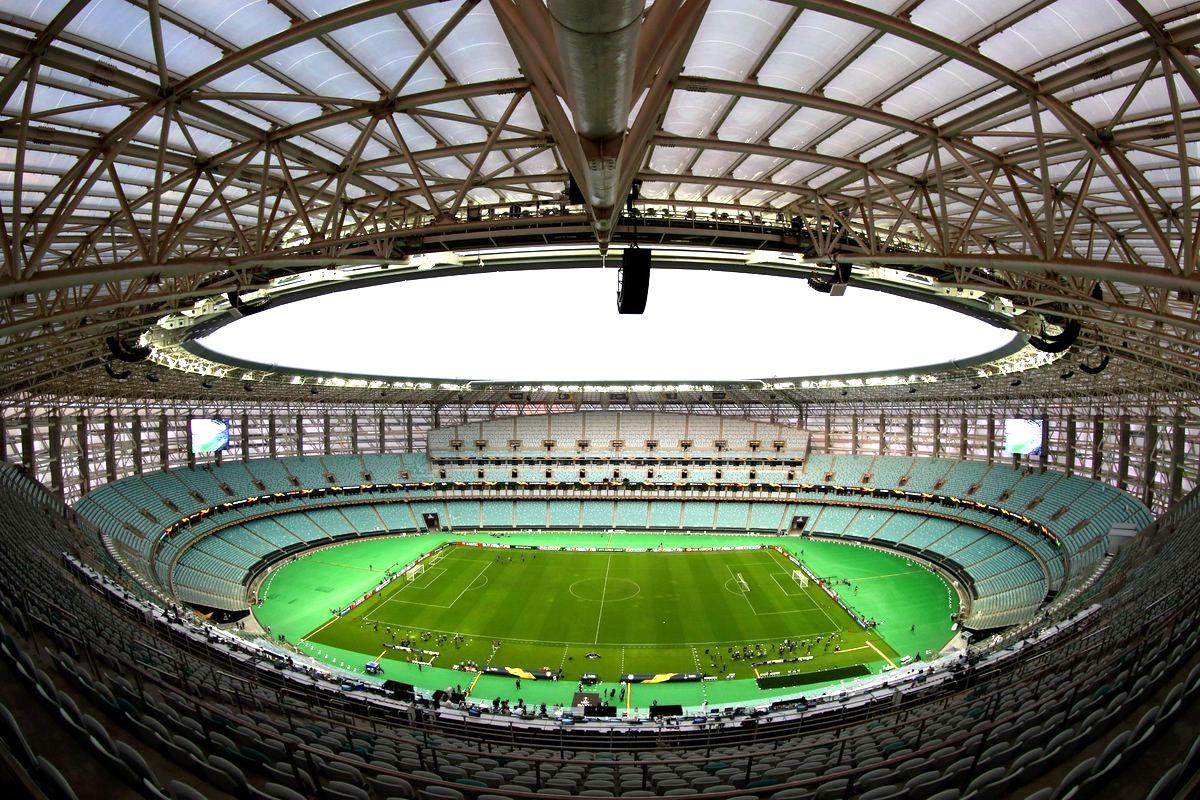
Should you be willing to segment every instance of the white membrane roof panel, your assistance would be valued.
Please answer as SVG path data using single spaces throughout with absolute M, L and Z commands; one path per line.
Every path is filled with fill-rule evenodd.
M 791 11 L 786 5 L 755 0 L 716 0 L 711 3 L 694 41 L 685 63 L 685 74 L 717 78 L 739 80 L 747 77 Z

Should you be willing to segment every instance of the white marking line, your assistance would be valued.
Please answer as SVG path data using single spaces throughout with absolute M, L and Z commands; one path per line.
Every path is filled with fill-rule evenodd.
M 381 610 L 387 604 L 394 601 L 400 603 L 418 605 L 429 607 L 442 607 L 418 601 L 403 600 L 397 596 L 405 590 L 411 588 L 423 589 L 427 588 L 439 579 L 447 570 L 441 567 L 435 567 L 427 565 L 421 575 L 413 579 L 401 578 L 403 582 L 390 596 L 380 602 L 368 613 L 363 615 L 361 619 L 367 622 L 383 624 L 387 626 L 398 625 L 390 620 L 376 618 L 372 615 Z M 430 576 L 428 580 L 423 580 L 426 576 Z M 423 585 L 414 586 L 419 583 Z
M 613 552 L 610 550 L 606 564 L 606 569 L 602 591 L 596 629 L 593 644 L 598 643 L 599 635 L 604 607 L 604 600 L 606 593 Z
M 397 598 L 392 598 L 380 604 L 380 609 L 386 603 L 394 602 L 399 604 L 410 605 L 416 605 L 428 608 L 436 608 L 447 609 L 449 606 L 434 604 L 413 600 L 408 600 Z M 396 623 L 384 620 L 380 620 L 374 617 L 364 616 L 363 619 L 373 622 L 382 622 L 389 625 L 395 625 Z
M 333 617 L 317 629 L 305 636 L 299 641 L 303 642 L 308 640 L 313 636 L 314 636 L 336 621 L 342 618 L 340 615 L 334 615 Z
M 749 599 L 747 590 L 741 588 L 741 584 L 737 579 L 737 575 L 734 571 L 732 565 L 726 564 L 727 569 L 731 576 L 731 579 L 739 589 L 738 593 L 742 596 L 753 614 L 758 615 L 758 613 Z
M 420 582 L 426 575 L 433 575 L 423 585 L 414 587 L 418 589 L 427 588 L 439 579 L 447 570 L 440 567 L 426 567 L 423 573 L 415 579 L 402 578 L 403 583 L 388 597 L 380 602 L 369 613 L 362 615 L 361 620 L 373 622 L 381 622 L 386 625 L 392 625 L 390 621 L 380 620 L 374 617 L 374 613 L 379 611 L 387 604 L 393 602 L 420 605 L 430 607 L 441 607 L 419 601 L 405 600 L 399 597 L 400 593 Z
M 488 561 L 480 572 L 463 588 L 455 599 L 450 605 L 451 607 L 456 604 L 467 591 L 469 591 L 474 584 L 492 564 L 492 561 Z
M 772 579 L 780 590 L 789 598 L 794 597 L 803 596 L 808 597 L 804 591 L 789 574 L 780 572 L 771 573 Z M 781 584 L 780 579 L 781 574 L 785 582 Z M 791 585 L 787 585 L 789 581 Z
M 810 602 L 813 602 L 814 606 L 822 613 L 834 628 L 840 630 L 840 626 L 833 620 L 825 610 L 820 603 L 818 603 L 810 597 Z M 818 587 L 817 591 L 825 591 L 819 588 Z
M 400 579 L 401 583 L 397 591 L 393 593 L 393 597 L 406 589 L 413 587 L 420 589 L 427 588 L 435 582 L 448 571 L 444 567 L 426 566 L 420 575 L 412 578 L 406 576 Z
M 854 582 L 887 578 L 919 573 L 923 571 L 914 569 L 898 572 L 860 577 L 850 577 L 846 579 Z
M 816 601 L 806 592 L 796 595 L 785 595 L 791 598 L 802 597 L 810 604 L 808 608 L 798 608 L 767 612 L 759 612 L 754 606 L 749 597 L 749 593 L 745 591 L 739 592 L 746 601 L 752 612 L 755 616 L 764 616 L 789 614 L 809 611 L 813 609 L 820 611 L 832 627 L 830 631 L 816 633 L 832 633 L 842 629 Z M 732 565 L 726 565 L 731 577 L 736 584 L 736 577 Z M 773 562 L 764 562 L 776 567 L 780 564 Z M 776 580 L 777 587 L 782 589 Z M 778 573 L 780 574 L 789 575 L 789 573 Z M 743 563 L 738 566 L 745 566 Z
M 417 605 L 428 607 L 448 609 L 453 607 L 458 601 L 484 573 L 493 562 L 488 561 L 484 567 L 472 580 L 449 604 L 435 604 L 412 600 L 408 600 L 398 597 L 399 591 L 397 593 L 380 604 L 380 607 L 392 602 Z M 442 569 L 443 574 L 446 571 L 440 567 L 436 569 Z M 408 587 L 406 584 L 400 591 Z M 418 588 L 428 588 L 426 586 Z
M 757 610 L 750 599 L 750 591 L 742 590 L 739 592 L 746 601 L 752 613 L 756 616 L 763 616 L 789 614 L 804 612 L 811 610 L 807 608 L 799 608 L 787 609 L 779 611 L 761 612 Z M 732 576 L 732 580 L 737 584 L 737 574 L 735 573 L 732 565 L 726 565 L 728 570 Z M 837 625 L 830 619 L 830 623 L 834 626 L 833 630 L 838 630 Z M 804 596 L 810 603 L 814 603 L 811 598 Z M 814 607 L 820 608 L 814 604 Z
M 827 621 L 832 625 L 835 631 L 842 630 L 838 623 L 834 621 L 821 605 L 806 591 L 805 595 L 809 602 L 826 617 Z M 819 587 L 814 587 L 811 581 L 809 587 L 824 593 L 824 590 Z M 786 561 L 783 556 L 778 556 L 781 561 Z M 788 561 L 786 563 L 790 566 L 792 562 Z M 791 573 L 784 573 L 789 575 Z
M 824 611 L 807 594 L 789 595 L 779 586 L 778 581 L 775 581 L 777 587 L 789 598 L 802 597 L 811 605 L 807 608 L 795 608 L 778 611 L 765 612 L 761 612 L 757 610 L 750 599 L 750 592 L 743 590 L 739 592 L 746 601 L 752 612 L 757 616 L 762 616 L 788 614 L 803 612 L 807 612 L 813 608 Z M 732 566 L 726 565 L 735 582 L 737 579 Z M 826 617 L 833 626 L 833 630 L 838 630 L 838 626 L 825 614 Z M 771 566 L 778 566 L 775 563 Z M 765 561 L 763 565 L 767 565 Z

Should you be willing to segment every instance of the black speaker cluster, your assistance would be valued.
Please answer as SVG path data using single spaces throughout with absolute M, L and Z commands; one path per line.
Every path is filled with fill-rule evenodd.
M 1094 365 L 1085 362 L 1079 364 L 1079 369 L 1083 372 L 1089 375 L 1095 375 L 1104 371 L 1110 363 L 1110 356 L 1108 352 L 1102 350 L 1100 360 Z
M 652 257 L 651 250 L 634 246 L 625 249 L 622 256 L 622 264 L 619 275 L 618 308 L 620 314 L 643 314 L 648 296 L 648 283 Z
M 150 347 L 127 343 L 114 334 L 106 337 L 105 342 L 113 358 L 126 363 L 136 363 L 147 359 L 152 352 Z
M 114 361 L 130 364 L 139 362 L 148 358 L 151 354 L 151 348 L 126 342 L 116 335 L 110 335 L 105 338 L 105 343 L 109 352 L 103 359 L 103 369 L 112 380 L 123 381 L 131 377 L 132 372 L 129 368 L 119 369 L 114 365 Z
M 111 360 L 107 359 L 103 363 L 104 368 L 109 377 L 115 380 L 126 380 L 131 376 L 132 371 L 128 369 L 119 370 L 115 369 Z
M 1047 335 L 1043 327 L 1041 336 L 1030 337 L 1030 345 L 1041 351 L 1051 353 L 1059 353 L 1064 352 L 1075 344 L 1082 330 L 1082 325 L 1078 319 L 1071 319 L 1061 323 L 1061 332 L 1055 335 Z M 1103 302 L 1103 289 L 1100 283 L 1096 281 L 1089 295 L 1096 301 Z M 1047 315 L 1048 319 L 1054 320 L 1053 315 Z
M 1073 319 L 1066 322 L 1059 334 L 1051 336 L 1045 334 L 1044 329 L 1041 337 L 1030 337 L 1030 345 L 1041 351 L 1051 353 L 1060 353 L 1065 351 L 1075 343 L 1082 329 L 1081 322 Z
M 225 293 L 235 317 L 236 316 L 247 316 L 267 309 L 273 303 L 270 299 L 252 304 L 249 304 L 242 300 L 237 291 L 230 291 Z

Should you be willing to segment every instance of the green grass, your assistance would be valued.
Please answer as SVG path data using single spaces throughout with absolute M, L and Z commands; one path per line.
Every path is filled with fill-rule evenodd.
M 757 669 L 811 672 L 862 663 L 873 673 L 909 654 L 935 652 L 950 638 L 949 617 L 957 608 L 952 590 L 935 574 L 897 555 L 839 543 L 782 537 L 700 535 L 540 533 L 493 535 L 440 534 L 372 539 L 314 552 L 276 570 L 262 588 L 263 605 L 255 610 L 259 619 L 315 657 L 357 669 L 372 658 L 382 661 L 388 676 L 429 688 L 460 685 L 487 699 L 499 695 L 541 702 L 567 702 L 581 672 L 595 672 L 610 686 L 624 673 L 702 672 L 722 680 L 684 686 L 638 686 L 626 696 L 631 709 L 656 700 L 695 706 L 796 694 L 797 690 L 759 690 L 753 663 L 778 656 L 772 644 L 824 638 L 803 662 Z M 864 616 L 881 620 L 879 628 L 864 631 L 816 585 L 802 588 L 791 578 L 792 564 L 771 548 L 700 552 L 645 552 L 661 543 L 669 547 L 740 546 L 775 543 L 791 550 L 818 574 L 848 579 L 858 590 L 839 587 L 847 601 Z M 331 618 L 330 609 L 345 605 L 378 582 L 387 569 L 398 569 L 445 542 L 463 540 L 550 547 L 575 546 L 628 548 L 624 551 L 584 552 L 450 546 L 413 581 L 401 579 L 343 617 Z M 525 682 L 518 694 L 511 678 L 474 675 L 449 669 L 468 660 L 503 667 L 563 669 L 564 682 Z M 436 652 L 432 666 L 419 669 L 407 662 L 415 656 L 386 647 L 408 637 L 424 650 Z M 734 660 L 729 649 L 764 645 L 766 656 Z M 824 645 L 836 631 L 840 651 Z M 787 657 L 809 655 L 803 644 Z

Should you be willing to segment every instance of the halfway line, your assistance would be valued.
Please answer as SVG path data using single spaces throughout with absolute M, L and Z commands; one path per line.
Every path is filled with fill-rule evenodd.
M 606 566 L 606 571 L 602 588 L 602 594 L 596 629 L 593 644 L 597 644 L 599 635 L 603 612 L 607 586 L 613 553 L 610 550 Z

